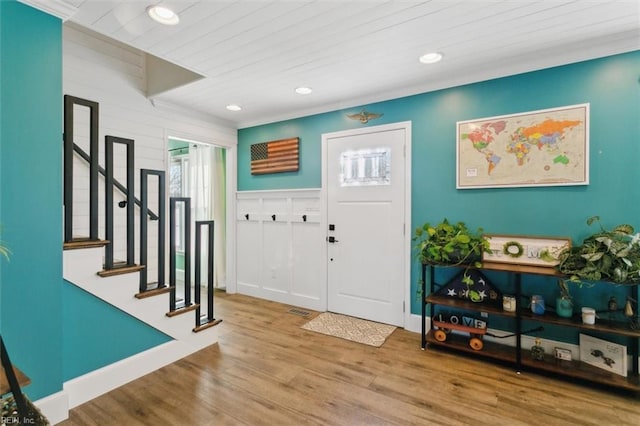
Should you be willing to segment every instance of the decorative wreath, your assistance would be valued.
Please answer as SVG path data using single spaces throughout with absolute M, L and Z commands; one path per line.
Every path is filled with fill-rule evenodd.
M 506 242 L 503 246 L 503 253 L 513 258 L 517 258 L 521 256 L 523 254 L 524 250 L 522 244 L 516 241 L 508 241 L 510 242 Z M 518 249 L 515 251 L 512 249 L 514 248 Z

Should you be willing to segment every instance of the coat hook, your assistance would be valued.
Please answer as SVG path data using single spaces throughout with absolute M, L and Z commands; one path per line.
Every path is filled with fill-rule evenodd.
M 247 220 L 249 220 L 249 214 L 245 214 L 246 221 Z
M 271 216 L 273 221 L 277 220 L 276 219 L 276 215 L 274 214 Z
M 307 215 L 302 215 L 303 222 L 306 222 L 307 220 Z

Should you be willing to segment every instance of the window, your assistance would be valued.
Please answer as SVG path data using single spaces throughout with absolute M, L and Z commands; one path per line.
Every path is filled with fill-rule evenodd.
M 341 186 L 387 185 L 390 185 L 391 161 L 390 157 L 391 153 L 390 148 L 377 148 L 375 149 L 365 149 L 354 151 L 346 151 L 342 153 L 340 157 L 340 168 L 341 172 L 340 177 L 340 182 Z

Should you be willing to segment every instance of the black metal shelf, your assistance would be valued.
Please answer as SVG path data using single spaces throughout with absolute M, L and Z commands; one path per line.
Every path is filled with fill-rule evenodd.
M 585 325 L 579 317 L 563 318 L 550 314 L 536 315 L 522 308 L 520 301 L 522 297 L 521 286 L 521 274 L 529 274 L 551 276 L 563 276 L 552 268 L 503 264 L 484 264 L 481 269 L 506 272 L 515 276 L 515 287 L 516 312 L 503 311 L 502 306 L 492 303 L 476 303 L 463 299 L 458 299 L 434 294 L 437 286 L 434 275 L 435 268 L 448 266 L 422 264 L 422 302 L 422 349 L 428 345 L 463 352 L 484 358 L 515 364 L 516 370 L 529 369 L 549 372 L 562 376 L 575 378 L 640 393 L 640 376 L 638 370 L 638 362 L 640 338 L 640 330 L 632 328 L 625 322 L 600 318 L 597 324 Z M 632 371 L 625 377 L 592 366 L 578 360 L 561 361 L 547 354 L 544 361 L 533 360 L 530 352 L 521 347 L 522 321 L 531 321 L 606 334 L 612 334 L 628 338 L 631 342 L 630 351 L 632 358 Z M 516 346 L 512 347 L 493 342 L 485 342 L 482 350 L 475 350 L 470 347 L 467 338 L 452 333 L 443 341 L 438 341 L 434 336 L 434 329 L 426 330 L 426 308 L 427 304 L 495 315 L 513 320 Z M 431 324 L 434 321 L 432 309 Z M 428 282 L 430 291 L 426 292 Z

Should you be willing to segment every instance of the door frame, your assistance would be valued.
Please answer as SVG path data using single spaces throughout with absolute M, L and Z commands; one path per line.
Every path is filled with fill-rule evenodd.
M 327 171 L 328 163 L 328 152 L 327 146 L 329 138 L 354 136 L 382 131 L 399 130 L 404 130 L 405 134 L 404 164 L 405 170 L 404 195 L 405 200 L 404 207 L 404 260 L 403 276 L 404 290 L 404 329 L 410 325 L 411 311 L 410 279 L 411 275 L 411 242 L 412 236 L 411 213 L 411 183 L 412 121 L 404 121 L 395 123 L 327 133 L 321 134 L 321 166 L 322 176 L 321 199 L 321 211 L 320 226 L 323 231 L 324 247 L 322 258 L 323 266 L 323 276 L 321 281 L 325 283 L 321 293 L 325 312 L 328 308 L 328 243 L 325 238 L 328 234 L 328 175 Z
M 226 236 L 226 292 L 230 294 L 236 293 L 237 289 L 236 272 L 236 220 L 237 166 L 237 139 L 221 137 L 216 138 L 209 135 L 200 135 L 192 134 L 182 131 L 169 128 L 165 128 L 163 137 L 164 141 L 164 153 L 165 169 L 168 174 L 169 170 L 168 157 L 168 142 L 169 138 L 174 138 L 222 148 L 226 149 L 226 158 L 225 162 L 226 174 L 226 202 L 226 222 L 225 226 Z M 165 190 L 168 199 L 168 184 Z M 167 254 L 169 241 L 167 237 Z

